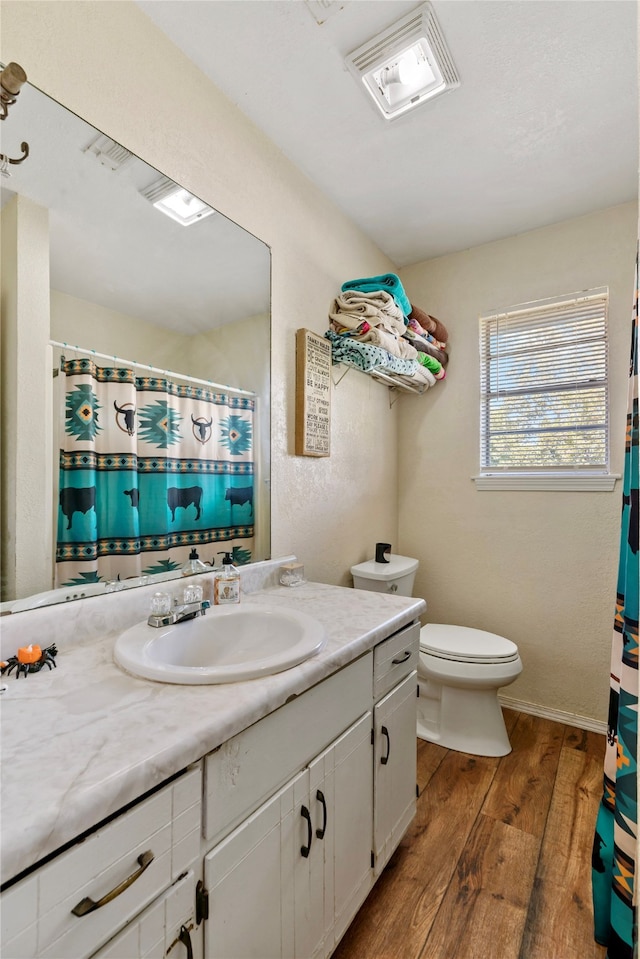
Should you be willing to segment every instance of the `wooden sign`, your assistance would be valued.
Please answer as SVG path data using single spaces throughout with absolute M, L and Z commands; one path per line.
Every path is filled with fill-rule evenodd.
M 296 418 L 295 451 L 296 455 L 321 457 L 330 455 L 331 351 L 331 344 L 324 337 L 306 329 L 299 329 L 296 333 Z

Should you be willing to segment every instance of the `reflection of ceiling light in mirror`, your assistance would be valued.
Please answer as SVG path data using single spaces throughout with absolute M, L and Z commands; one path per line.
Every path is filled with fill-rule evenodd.
M 346 62 L 351 72 L 361 81 L 385 119 L 393 119 L 439 95 L 459 86 L 460 80 L 430 4 L 427 2 L 374 38 L 351 53 Z
M 103 134 L 99 134 L 84 148 L 83 152 L 95 156 L 102 165 L 115 172 L 132 159 L 133 154 L 120 144 Z
M 188 226 L 216 212 L 201 200 L 166 177 L 161 178 L 139 192 L 152 203 L 154 207 L 167 215 L 182 225 Z

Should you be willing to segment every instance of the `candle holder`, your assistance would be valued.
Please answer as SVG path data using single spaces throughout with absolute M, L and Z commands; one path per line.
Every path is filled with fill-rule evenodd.
M 31 649 L 33 653 L 40 648 L 34 645 L 30 647 L 26 647 L 18 651 L 18 655 L 10 657 L 6 662 L 0 663 L 0 672 L 3 676 L 5 673 L 9 674 L 15 669 L 17 679 L 21 675 L 27 676 L 28 674 L 38 672 L 46 665 L 50 670 L 57 667 L 55 660 L 57 653 L 57 648 L 55 644 L 41 650 L 39 658 L 33 661 L 21 661 L 30 659 L 28 653 L 25 657 L 24 651 Z

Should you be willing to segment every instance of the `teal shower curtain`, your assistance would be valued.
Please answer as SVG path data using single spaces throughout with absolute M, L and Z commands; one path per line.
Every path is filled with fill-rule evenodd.
M 633 959 L 637 954 L 637 890 L 635 881 L 638 857 L 637 830 L 638 643 L 639 595 L 639 526 L 638 321 L 638 262 L 637 258 L 632 331 L 629 393 L 623 486 L 620 552 L 612 650 L 608 731 L 604 771 L 604 788 L 595 830 L 592 865 L 595 940 L 607 947 L 607 959 Z
M 97 366 L 93 359 L 62 359 L 60 369 L 65 378 L 64 401 L 64 447 L 60 452 L 56 585 L 67 586 L 134 577 L 179 569 L 194 548 L 202 561 L 220 563 L 219 551 L 230 550 L 237 566 L 251 561 L 254 546 L 253 485 L 254 398 L 176 383 L 163 378 L 136 375 L 131 368 Z

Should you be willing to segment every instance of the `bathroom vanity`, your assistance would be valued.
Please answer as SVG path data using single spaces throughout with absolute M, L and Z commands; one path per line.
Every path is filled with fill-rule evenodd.
M 299 666 L 262 679 L 214 686 L 179 686 L 136 679 L 115 666 L 111 652 L 120 628 L 139 620 L 147 588 L 116 611 L 119 595 L 6 619 L 23 639 L 45 642 L 41 630 L 46 622 L 59 643 L 58 668 L 4 682 L 9 688 L 2 698 L 2 955 L 9 959 L 25 957 L 127 959 L 146 956 L 213 959 L 330 956 L 414 816 L 416 791 L 416 669 L 422 600 L 312 584 L 290 589 L 275 584 L 277 564 L 263 563 L 259 577 L 246 570 L 241 602 L 302 610 L 323 624 L 328 639 L 322 652 Z M 86 620 L 83 640 L 77 623 L 66 643 L 61 636 L 76 616 Z

